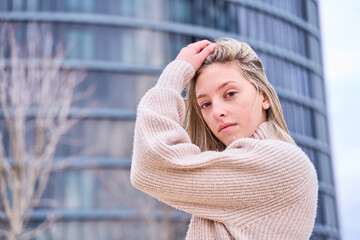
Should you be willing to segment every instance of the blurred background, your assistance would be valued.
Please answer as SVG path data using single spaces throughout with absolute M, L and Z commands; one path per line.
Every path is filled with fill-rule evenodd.
M 61 44 L 65 53 L 62 69 L 75 71 L 86 71 L 86 78 L 76 87 L 76 93 L 92 89 L 90 97 L 74 102 L 68 118 L 81 120 L 76 125 L 63 135 L 56 147 L 54 163 L 58 163 L 65 159 L 70 163 L 51 171 L 40 204 L 31 207 L 22 219 L 24 231 L 16 238 L 9 237 L 13 226 L 5 207 L 4 192 L 0 195 L 0 239 L 184 239 L 190 217 L 185 213 L 177 211 L 134 189 L 129 183 L 134 125 L 137 104 L 146 91 L 155 84 L 162 70 L 177 54 L 180 49 L 191 42 L 206 38 L 212 40 L 220 37 L 229 36 L 249 43 L 262 59 L 267 76 L 279 95 L 289 129 L 296 142 L 308 155 L 316 167 L 319 180 L 319 202 L 315 226 L 311 239 L 318 240 L 358 239 L 360 227 L 357 220 L 360 213 L 359 175 L 357 171 L 359 158 L 357 115 L 353 105 L 360 96 L 356 94 L 359 84 L 359 34 L 357 30 L 359 6 L 358 1 L 277 0 L 51 0 L 0 0 L 0 28 L 12 25 L 18 45 L 26 45 L 32 41 L 41 46 L 41 41 L 34 41 L 33 25 L 37 26 L 39 36 L 52 35 L 54 49 Z M 11 133 L 4 123 L 4 112 L 0 111 L 0 127 L 6 152 L 11 160 Z M 1 57 L 6 60 L 12 58 L 7 44 Z M 15 203 L 14 195 L 7 184 L 9 203 Z M 86 117 L 82 117 L 76 111 L 86 111 Z M 32 135 L 27 135 L 26 142 L 32 143 Z M 2 39 L 6 42 L 7 35 L 3 33 Z
M 360 149 L 360 145 L 357 139 L 360 133 L 360 129 L 358 125 L 357 103 L 360 101 L 360 97 L 357 92 L 360 86 L 360 70 L 359 66 L 360 60 L 360 33 L 356 30 L 360 22 L 360 18 L 358 14 L 360 10 L 360 2 L 355 0 L 338 1 L 332 0 L 320 1 L 320 10 L 322 33 L 323 50 L 326 84 L 329 114 L 329 122 L 331 137 L 334 169 L 336 182 L 337 198 L 339 209 L 340 224 L 342 239 L 349 240 L 354 240 L 360 238 L 360 222 L 357 220 L 360 215 L 360 176 L 359 171 Z

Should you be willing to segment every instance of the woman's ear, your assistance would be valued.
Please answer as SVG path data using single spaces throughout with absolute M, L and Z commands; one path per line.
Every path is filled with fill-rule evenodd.
M 270 102 L 269 98 L 268 97 L 265 93 L 262 93 L 263 97 L 263 99 L 262 106 L 264 110 L 265 110 L 269 109 L 271 105 Z

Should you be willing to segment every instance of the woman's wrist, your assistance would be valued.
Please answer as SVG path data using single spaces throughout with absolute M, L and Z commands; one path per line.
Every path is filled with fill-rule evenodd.
M 179 92 L 182 92 L 188 82 L 192 79 L 195 74 L 195 70 L 191 64 L 183 60 L 174 60 L 167 65 L 160 76 L 160 77 L 155 87 L 171 88 Z

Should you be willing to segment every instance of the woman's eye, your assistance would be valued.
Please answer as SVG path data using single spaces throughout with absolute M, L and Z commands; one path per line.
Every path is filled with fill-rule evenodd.
M 211 103 L 209 102 L 204 102 L 206 103 L 202 103 L 200 106 L 201 109 L 204 109 L 210 107 Z
M 225 95 L 225 97 L 232 97 L 238 92 L 234 91 L 229 91 L 231 92 L 227 92 Z

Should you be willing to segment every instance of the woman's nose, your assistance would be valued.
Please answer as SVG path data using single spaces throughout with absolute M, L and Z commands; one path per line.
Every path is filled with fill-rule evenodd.
M 213 112 L 211 113 L 213 113 L 213 117 L 215 118 L 219 118 L 224 117 L 226 116 L 226 112 L 224 106 L 221 105 L 223 104 L 217 103 L 212 103 Z

